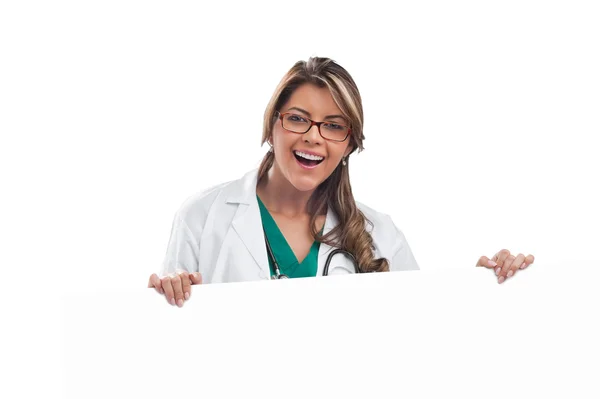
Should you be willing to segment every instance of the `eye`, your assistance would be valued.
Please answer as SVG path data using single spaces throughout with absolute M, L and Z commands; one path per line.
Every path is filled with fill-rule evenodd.
M 341 125 L 332 122 L 328 122 L 323 125 L 328 129 L 337 130 L 341 130 L 345 129 L 345 126 Z
M 287 120 L 294 122 L 307 122 L 306 119 L 305 119 L 300 116 L 296 114 L 290 114 L 287 116 Z

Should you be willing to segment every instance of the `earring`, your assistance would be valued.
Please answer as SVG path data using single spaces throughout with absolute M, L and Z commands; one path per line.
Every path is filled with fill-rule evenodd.
M 346 162 L 346 158 L 344 158 L 342 159 L 342 163 L 345 167 L 347 163 Z

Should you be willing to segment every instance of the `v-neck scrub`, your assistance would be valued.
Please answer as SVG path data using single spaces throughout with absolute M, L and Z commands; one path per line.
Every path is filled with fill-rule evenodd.
M 279 265 L 281 273 L 291 278 L 316 277 L 318 266 L 318 256 L 320 244 L 317 240 L 312 245 L 308 254 L 304 260 L 300 263 L 274 219 L 265 206 L 257 194 L 258 205 L 259 204 L 262 222 L 268 240 L 275 258 Z M 274 266 L 270 257 L 268 256 L 271 276 L 275 275 L 275 271 Z

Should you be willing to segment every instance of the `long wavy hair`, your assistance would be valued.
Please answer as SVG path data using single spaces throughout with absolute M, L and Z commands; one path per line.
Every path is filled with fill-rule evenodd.
M 357 207 L 352 193 L 349 175 L 349 155 L 344 166 L 340 163 L 326 180 L 320 184 L 310 198 L 307 206 L 310 217 L 311 233 L 316 241 L 350 252 L 356 259 L 362 273 L 389 271 L 389 261 L 384 258 L 375 259 L 373 240 L 366 228 L 366 224 L 373 225 Z M 352 149 L 350 154 L 364 149 L 363 144 L 363 114 L 362 101 L 358 88 L 349 73 L 332 59 L 319 57 L 312 57 L 305 61 L 297 61 L 281 80 L 265 110 L 262 140 L 261 146 L 271 138 L 274 125 L 277 121 L 277 111 L 287 102 L 294 91 L 303 84 L 310 83 L 322 88 L 328 88 L 335 102 L 346 118 L 350 121 L 351 133 L 349 138 Z M 324 236 L 319 233 L 316 223 L 318 215 L 326 214 L 328 207 L 334 211 L 340 223 Z M 267 152 L 259 167 L 258 176 L 259 181 L 264 178 L 274 163 L 274 152 Z

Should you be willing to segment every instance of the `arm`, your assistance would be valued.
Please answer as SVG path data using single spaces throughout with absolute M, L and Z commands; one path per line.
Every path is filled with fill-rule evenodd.
M 163 260 L 160 275 L 162 277 L 171 274 L 176 274 L 183 271 L 189 273 L 194 273 L 199 272 L 198 256 L 199 250 L 198 243 L 188 226 L 182 218 L 178 211 L 173 221 L 169 240 L 165 256 Z
M 390 219 L 390 221 L 395 231 L 394 254 L 390 260 L 390 271 L 399 271 L 420 270 L 415 258 L 409 245 L 402 231 L 397 228 Z

